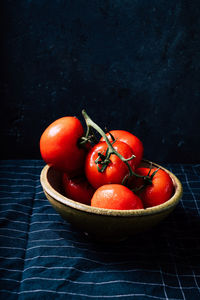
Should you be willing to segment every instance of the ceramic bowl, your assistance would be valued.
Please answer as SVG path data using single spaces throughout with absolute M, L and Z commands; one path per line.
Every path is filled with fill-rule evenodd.
M 61 173 L 57 171 L 52 167 L 46 165 L 41 172 L 40 180 L 45 194 L 47 198 L 54 208 L 62 217 L 73 225 L 78 229 L 86 233 L 99 240 L 110 241 L 117 241 L 122 240 L 130 236 L 149 230 L 165 218 L 174 210 L 182 196 L 182 185 L 178 178 L 172 173 L 156 163 L 151 163 L 155 167 L 159 167 L 169 174 L 174 184 L 174 194 L 168 201 L 163 204 L 150 208 L 135 210 L 117 210 L 97 208 L 82 204 L 72 200 L 64 196 L 61 181 Z M 141 165 L 150 166 L 151 161 L 143 161 Z

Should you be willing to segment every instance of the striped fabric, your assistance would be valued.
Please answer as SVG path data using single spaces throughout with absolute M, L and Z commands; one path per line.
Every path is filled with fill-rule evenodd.
M 94 242 L 82 233 L 77 231 L 57 214 L 46 199 L 41 188 L 39 176 L 44 163 L 39 160 L 9 160 L 0 162 L 0 295 L 0 299 L 114 299 L 200 299 L 200 165 L 165 165 L 177 175 L 183 184 L 184 194 L 180 203 L 173 213 L 157 227 L 149 232 L 133 237 L 122 243 L 109 245 Z

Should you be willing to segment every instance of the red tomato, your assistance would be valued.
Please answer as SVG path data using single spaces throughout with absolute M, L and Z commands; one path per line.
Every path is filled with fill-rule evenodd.
M 137 167 L 142 159 L 144 150 L 143 145 L 143 144 L 139 138 L 138 138 L 134 135 L 126 131 L 122 130 L 112 130 L 110 132 L 115 139 L 119 141 L 121 141 L 128 144 L 131 148 L 133 152 L 133 153 L 136 157 L 134 159 L 134 163 L 136 167 Z M 105 134 L 108 136 L 110 141 L 112 141 L 112 139 L 109 133 Z M 100 141 L 104 141 L 104 139 L 102 137 Z
M 94 146 L 89 152 L 86 158 L 85 165 L 85 173 L 88 180 L 93 187 L 97 188 L 105 184 L 116 183 L 121 184 L 125 176 L 129 175 L 129 170 L 126 164 L 119 158 L 115 154 L 111 154 L 110 158 L 110 162 L 107 167 L 103 172 L 99 172 L 95 161 L 98 157 L 98 153 L 105 154 L 108 147 L 106 142 L 100 142 Z M 113 148 L 125 158 L 130 158 L 133 154 L 131 148 L 126 144 L 117 140 L 113 145 Z M 133 171 L 135 169 L 133 159 L 128 162 Z
M 163 203 L 170 199 L 173 194 L 174 188 L 173 183 L 170 177 L 164 170 L 160 169 L 159 169 L 153 177 L 152 182 L 152 184 L 148 184 L 145 188 L 138 192 L 137 193 L 138 195 L 141 199 L 145 208 L 150 207 L 152 207 Z M 143 176 L 147 176 L 150 170 L 149 168 L 141 167 L 136 170 L 136 173 Z M 137 179 L 139 178 L 135 179 L 135 187 L 139 187 L 144 184 L 144 183 L 143 179 Z M 153 168 L 155 169 L 152 169 L 149 175 L 150 175 L 157 169 Z
M 130 190 L 126 187 L 122 185 L 118 184 L 110 184 L 99 187 L 94 194 L 91 201 L 91 206 L 100 208 L 113 209 L 125 210 L 136 209 L 141 209 L 144 207 L 143 206 L 142 202 L 138 196 L 137 196 Z
M 43 159 L 47 164 L 51 165 L 57 169 L 65 172 L 70 173 L 74 172 L 83 167 L 86 153 L 84 149 L 78 146 L 78 140 L 84 135 L 84 130 L 80 121 L 75 117 L 68 116 L 58 119 L 48 126 L 41 136 L 40 141 L 40 149 L 41 155 Z
M 95 190 L 94 189 L 89 183 L 84 175 L 72 178 L 71 178 L 65 173 L 64 172 L 62 179 L 64 190 L 67 197 L 75 201 L 85 204 L 90 205 L 92 196 L 93 196 Z

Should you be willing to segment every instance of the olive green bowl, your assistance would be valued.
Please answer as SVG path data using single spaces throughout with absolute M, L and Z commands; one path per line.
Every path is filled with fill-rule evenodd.
M 65 197 L 63 192 L 61 180 L 61 173 L 57 171 L 52 167 L 46 165 L 41 172 L 40 180 L 45 194 L 47 198 L 54 208 L 62 217 L 64 219 L 68 221 L 78 229 L 90 235 L 96 239 L 103 241 L 117 241 L 125 239 L 130 236 L 143 232 L 150 229 L 169 215 L 175 208 L 182 196 L 182 187 L 181 183 L 173 173 L 155 163 L 151 163 L 155 167 L 159 167 L 169 174 L 174 184 L 174 194 L 168 201 L 163 204 L 150 208 L 135 210 L 117 210 L 97 208 L 82 204 Z M 145 166 L 150 166 L 150 162 L 145 160 L 141 164 Z

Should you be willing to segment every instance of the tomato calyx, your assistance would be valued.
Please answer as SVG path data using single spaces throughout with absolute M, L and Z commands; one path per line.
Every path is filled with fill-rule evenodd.
M 86 135 L 81 137 L 78 142 L 78 146 L 81 147 L 86 147 L 84 146 L 88 144 L 87 143 L 91 144 L 92 145 L 97 143 L 98 141 L 98 140 L 94 133 L 92 129 L 91 128 L 89 132 L 87 129 Z
M 102 154 L 104 153 L 98 152 L 98 157 L 95 161 L 95 162 L 97 166 L 98 171 L 102 173 L 103 173 L 111 161 L 110 160 L 110 155 L 108 155 L 108 150 L 107 148 L 106 155 Z
M 130 189 L 134 192 L 138 192 L 143 190 L 143 188 L 144 190 L 146 186 L 151 185 L 152 185 L 152 182 L 154 177 L 159 170 L 161 168 L 159 167 L 150 175 L 152 168 L 152 163 L 151 163 L 149 171 L 147 175 L 146 176 L 142 176 L 143 178 L 143 184 L 140 186 L 136 188 L 132 189 Z

